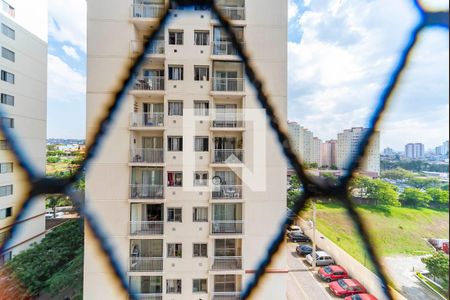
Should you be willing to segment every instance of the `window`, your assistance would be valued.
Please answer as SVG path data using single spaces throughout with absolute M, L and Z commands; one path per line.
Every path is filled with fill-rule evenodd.
M 8 140 L 0 140 L 0 150 L 10 150 L 11 148 L 8 142 L 6 141 Z
M 193 293 L 207 293 L 207 279 L 193 279 Z
M 167 244 L 167 257 L 170 258 L 182 258 L 182 244 Z
M 193 222 L 208 222 L 208 208 L 206 207 L 194 207 L 193 210 Z
M 210 35 L 209 31 L 194 31 L 194 37 L 195 45 L 205 46 L 209 45 L 209 35 Z
M 209 150 L 209 138 L 207 137 L 195 137 L 195 152 L 208 152 Z
M 184 76 L 184 71 L 183 66 L 169 66 L 169 80 L 175 80 L 180 81 L 178 80 L 183 80 Z
M 0 120 L 0 122 L 3 122 L 6 127 L 10 128 L 14 128 L 14 119 L 6 117 L 1 117 Z
M 9 72 L 2 70 L 1 71 L 1 80 L 9 83 L 14 84 L 15 82 L 15 75 Z
M 209 101 L 194 101 L 194 115 L 197 116 L 209 116 Z
M 207 244 L 193 244 L 193 257 L 201 257 L 205 258 L 208 257 L 207 250 Z
M 3 94 L 2 92 L 1 97 L 1 104 L 4 104 L 14 106 L 14 96 L 6 94 Z
M 168 222 L 182 222 L 182 209 L 180 208 L 168 208 Z
M 11 173 L 13 172 L 13 163 L 1 163 L 0 166 L 0 174 Z
M 5 186 L 0 186 L 0 197 L 3 197 L 8 196 L 13 194 L 13 185 L 7 185 Z
M 6 25 L 2 23 L 1 26 L 1 30 L 4 35 L 14 40 L 15 40 L 15 30 Z
M 208 172 L 195 172 L 194 175 L 194 186 L 199 187 L 204 187 L 208 186 Z
M 182 152 L 183 150 L 183 138 L 181 137 L 168 137 L 168 151 L 175 152 Z
M 166 293 L 169 294 L 181 294 L 182 292 L 182 280 L 180 279 L 168 279 L 166 283 Z
M 181 101 L 169 101 L 168 104 L 168 115 L 171 116 L 183 116 L 183 102 Z
M 8 207 L 10 208 L 0 209 L 0 220 L 2 220 L 12 216 L 12 207 Z
M 15 61 L 15 53 L 12 51 L 4 47 L 2 47 L 2 49 L 1 53 L 2 57 L 13 62 Z
M 169 45 L 183 45 L 184 36 L 184 32 L 181 30 L 179 31 L 169 31 Z
M 15 8 L 10 5 L 9 3 L 4 0 L 2 0 L 2 8 L 4 12 L 5 12 L 12 17 L 15 17 Z
M 194 80 L 197 81 L 209 81 L 209 66 L 194 66 Z
M 183 185 L 182 180 L 183 182 L 183 176 L 182 172 L 168 172 L 168 186 L 171 187 L 182 187 Z

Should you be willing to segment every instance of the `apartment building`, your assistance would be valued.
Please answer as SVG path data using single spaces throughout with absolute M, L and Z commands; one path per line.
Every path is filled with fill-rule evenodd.
M 321 139 L 314 137 L 314 133 L 295 122 L 288 122 L 288 128 L 290 135 L 292 144 L 294 148 L 302 160 L 306 163 L 310 164 L 314 163 L 321 167 L 322 163 L 322 158 Z
M 145 65 L 138 74 L 99 154 L 89 169 L 86 182 L 87 206 L 97 217 L 136 296 L 141 299 L 215 299 L 239 299 L 239 294 L 251 277 L 285 214 L 286 184 L 286 163 L 256 99 L 256 92 L 244 75 L 244 66 L 230 40 L 211 11 L 204 7 L 177 7 L 172 4 L 170 8 L 171 19 L 147 52 Z M 87 117 L 88 143 L 96 127 L 96 122 L 104 113 L 104 105 L 110 98 L 124 69 L 143 49 L 143 42 L 155 27 L 168 2 L 139 0 L 88 0 L 88 64 Z M 280 117 L 286 120 L 287 74 L 287 1 L 251 0 L 220 0 L 216 3 L 232 23 L 239 40 L 251 54 L 253 63 L 266 84 Z M 127 299 L 117 285 L 91 234 L 87 230 L 85 246 L 84 299 Z M 287 271 L 285 252 L 277 256 L 254 298 L 263 300 L 285 299 Z
M 410 143 L 406 145 L 405 146 L 405 154 L 406 158 L 413 159 L 419 159 L 424 157 L 425 152 L 425 148 L 424 144 L 420 143 Z
M 0 37 L 0 46 L 1 50 L 0 63 L 1 78 L 0 83 L 0 108 L 3 114 L 0 121 L 8 127 L 17 138 L 30 163 L 39 171 L 45 173 L 46 152 L 47 54 L 47 1 L 41 0 L 26 1 L 10 0 L 0 0 L 0 24 L 1 28 Z M 19 201 L 23 200 L 28 188 L 26 177 L 14 161 L 8 144 L 4 137 L 0 135 L 0 245 L 4 242 L 11 232 L 11 227 L 16 226 L 18 230 L 11 240 L 5 245 L 3 253 L 0 253 L 0 266 L 33 243 L 41 240 L 45 231 L 45 205 L 43 197 L 36 198 L 25 214 L 17 223 L 13 224 L 14 217 L 18 212 Z
M 331 166 L 336 166 L 336 145 L 337 141 L 335 140 L 331 140 L 324 142 L 322 145 L 322 165 L 324 166 L 333 167 Z
M 369 128 L 355 127 L 354 128 L 346 130 L 338 134 L 336 145 L 336 164 L 339 169 L 345 169 L 348 165 L 349 161 L 354 158 L 357 153 L 360 141 Z M 371 174 L 378 175 L 380 174 L 380 132 L 376 132 L 372 139 L 369 149 L 363 161 L 360 171 Z

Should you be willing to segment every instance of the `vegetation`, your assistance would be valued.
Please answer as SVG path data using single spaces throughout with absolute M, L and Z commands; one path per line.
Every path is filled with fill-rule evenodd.
M 426 265 L 427 269 L 433 277 L 438 279 L 442 281 L 445 289 L 448 289 L 449 285 L 449 280 L 448 276 L 449 272 L 449 256 L 441 252 L 438 252 L 429 257 L 423 258 L 422 261 Z
M 368 226 L 369 232 L 374 241 L 374 244 L 382 256 L 405 255 L 420 255 L 432 253 L 433 251 L 423 238 L 430 237 L 448 238 L 449 234 L 448 229 L 449 225 L 448 212 L 437 211 L 425 208 L 414 209 L 412 208 L 377 206 L 359 206 L 357 209 Z M 355 230 L 354 225 L 348 215 L 345 208 L 337 204 L 317 204 L 317 218 L 318 230 L 362 263 L 370 266 L 367 258 L 363 249 L 361 240 Z M 303 217 L 306 219 L 311 218 L 311 211 L 307 211 Z
M 400 196 L 400 201 L 402 202 L 403 206 L 411 206 L 415 208 L 422 207 L 428 207 L 430 202 L 432 201 L 432 199 L 430 195 L 429 195 L 425 192 L 419 189 L 415 188 L 406 188 Z
M 425 161 L 419 160 L 402 160 L 398 159 L 396 160 L 381 160 L 381 170 L 390 170 L 400 168 L 411 171 L 418 172 L 428 171 L 431 172 L 438 172 L 449 173 L 449 164 L 433 164 Z
M 42 293 L 47 293 L 53 296 L 59 295 L 59 299 L 69 296 L 73 299 L 82 299 L 83 253 L 83 226 L 82 221 L 69 221 L 56 228 L 45 237 L 42 242 L 33 246 L 14 257 L 7 265 L 14 275 L 22 284 L 26 288 L 28 296 L 35 297 Z M 70 295 L 60 295 L 63 292 Z

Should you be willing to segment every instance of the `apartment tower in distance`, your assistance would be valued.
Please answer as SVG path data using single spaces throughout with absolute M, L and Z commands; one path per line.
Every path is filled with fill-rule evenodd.
M 405 146 L 405 154 L 406 158 L 411 159 L 419 159 L 424 157 L 425 152 L 425 148 L 424 144 L 420 143 L 410 143 L 406 145 Z
M 188 299 L 199 300 L 213 299 L 218 300 L 239 299 L 239 294 L 252 276 L 275 233 L 286 210 L 286 163 L 256 99 L 256 92 L 244 75 L 244 67 L 227 35 L 207 7 L 178 7 L 170 4 L 171 18 L 146 54 L 145 66 L 135 75 L 134 82 L 97 157 L 89 169 L 86 182 L 87 206 L 97 217 L 134 292 L 139 299 L 166 300 Z M 124 69 L 132 63 L 132 59 L 143 50 L 143 42 L 157 26 L 160 17 L 169 1 L 125 0 L 88 0 L 88 71 L 87 112 L 88 144 L 100 118 L 105 112 L 105 105 L 117 88 Z M 251 55 L 253 62 L 276 106 L 278 116 L 286 122 L 287 90 L 287 1 L 251 0 L 217 0 L 217 5 L 230 20 L 238 39 Z M 127 299 L 101 255 L 97 243 L 87 229 L 85 248 L 84 299 Z M 282 252 L 275 260 L 255 295 L 258 300 L 286 299 L 287 259 Z
M 292 144 L 295 150 L 302 160 L 304 162 L 308 164 L 317 164 L 319 167 L 322 166 L 322 142 L 318 137 L 314 137 L 314 133 L 295 122 L 288 122 L 288 128 L 291 139 Z
M 3 115 L 0 120 L 17 138 L 22 149 L 38 172 L 45 174 L 46 152 L 47 84 L 47 39 L 48 9 L 47 0 L 20 1 L 16 0 L 0 0 L 0 46 L 1 50 L 0 65 L 1 78 L 0 83 L 1 100 L 0 105 Z M 0 245 L 9 236 L 12 227 L 16 226 L 18 230 L 11 240 L 5 245 L 3 253 L 0 253 L 0 266 L 34 242 L 38 242 L 43 238 L 45 231 L 45 203 L 42 197 L 35 199 L 24 215 L 17 223 L 13 224 L 14 217 L 18 212 L 19 201 L 26 195 L 28 187 L 25 176 L 15 162 L 7 142 L 4 137 L 0 135 Z
M 354 158 L 358 150 L 359 144 L 362 138 L 368 129 L 360 127 L 354 127 L 354 128 L 345 130 L 341 133 L 338 134 L 336 145 L 336 164 L 339 169 L 345 169 L 348 165 L 349 161 Z M 361 166 L 360 170 L 370 176 L 376 177 L 380 175 L 380 132 L 377 130 L 372 138 L 371 143 Z

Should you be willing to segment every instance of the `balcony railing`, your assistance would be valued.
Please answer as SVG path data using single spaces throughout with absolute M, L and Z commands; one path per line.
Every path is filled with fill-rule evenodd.
M 162 185 L 152 185 L 132 184 L 134 185 L 130 185 L 130 195 L 131 199 L 164 199 L 164 186 Z
M 164 163 L 164 149 L 141 148 L 140 148 L 136 149 L 132 149 L 131 152 L 131 162 L 134 163 Z
M 245 15 L 245 7 L 225 6 L 219 6 L 219 9 L 228 19 L 232 20 L 236 20 L 240 21 L 245 20 L 246 16 Z
M 244 126 L 244 118 L 243 113 L 237 113 L 239 112 L 231 113 L 226 113 L 216 112 L 215 118 L 212 122 L 212 127 L 215 128 L 243 128 Z
M 213 80 L 213 91 L 230 92 L 243 92 L 244 90 L 244 79 L 242 78 L 220 78 L 214 77 Z
M 243 232 L 243 221 L 212 221 L 211 226 L 211 234 L 242 234 Z
M 213 292 L 212 295 L 212 299 L 215 300 L 241 300 L 240 292 L 236 292 Z
M 162 4 L 133 4 L 132 7 L 132 17 L 135 18 L 159 18 L 163 16 L 165 11 L 165 6 Z
M 135 299 L 144 300 L 162 300 L 163 298 L 163 294 L 159 293 L 157 294 L 134 294 Z
M 163 271 L 163 258 L 161 257 L 155 258 L 133 257 L 131 258 L 130 259 L 130 272 L 158 272 Z
M 212 199 L 242 199 L 242 186 L 240 185 L 221 185 L 217 190 L 213 190 L 212 193 Z
M 212 163 L 221 164 L 231 164 L 242 163 L 243 161 L 243 157 L 244 151 L 240 149 L 229 149 L 225 150 L 214 150 L 213 152 L 212 159 Z
M 165 54 L 165 41 L 163 40 L 155 40 L 157 41 L 153 41 L 151 45 L 149 50 L 147 50 L 146 55 L 160 55 Z M 131 52 L 135 55 L 136 55 L 140 53 L 145 49 L 143 49 L 145 41 L 132 41 L 131 44 Z
M 213 42 L 213 55 L 237 55 L 237 51 L 232 42 Z
M 162 221 L 131 221 L 130 224 L 130 235 L 135 236 L 143 236 L 160 235 L 164 234 L 164 222 Z
M 232 257 L 233 256 L 228 256 L 226 257 L 214 257 L 213 260 L 212 270 L 220 270 L 218 271 L 227 270 L 241 270 L 242 268 L 242 257 L 238 256 Z
M 165 80 L 163 76 L 154 76 L 152 77 L 148 77 L 140 79 L 137 79 L 134 85 L 133 89 L 139 91 L 164 91 L 164 80 Z
M 164 127 L 164 113 L 162 112 L 160 113 L 132 113 L 131 118 L 131 127 L 136 128 L 141 128 L 146 127 L 150 128 L 155 127 Z

